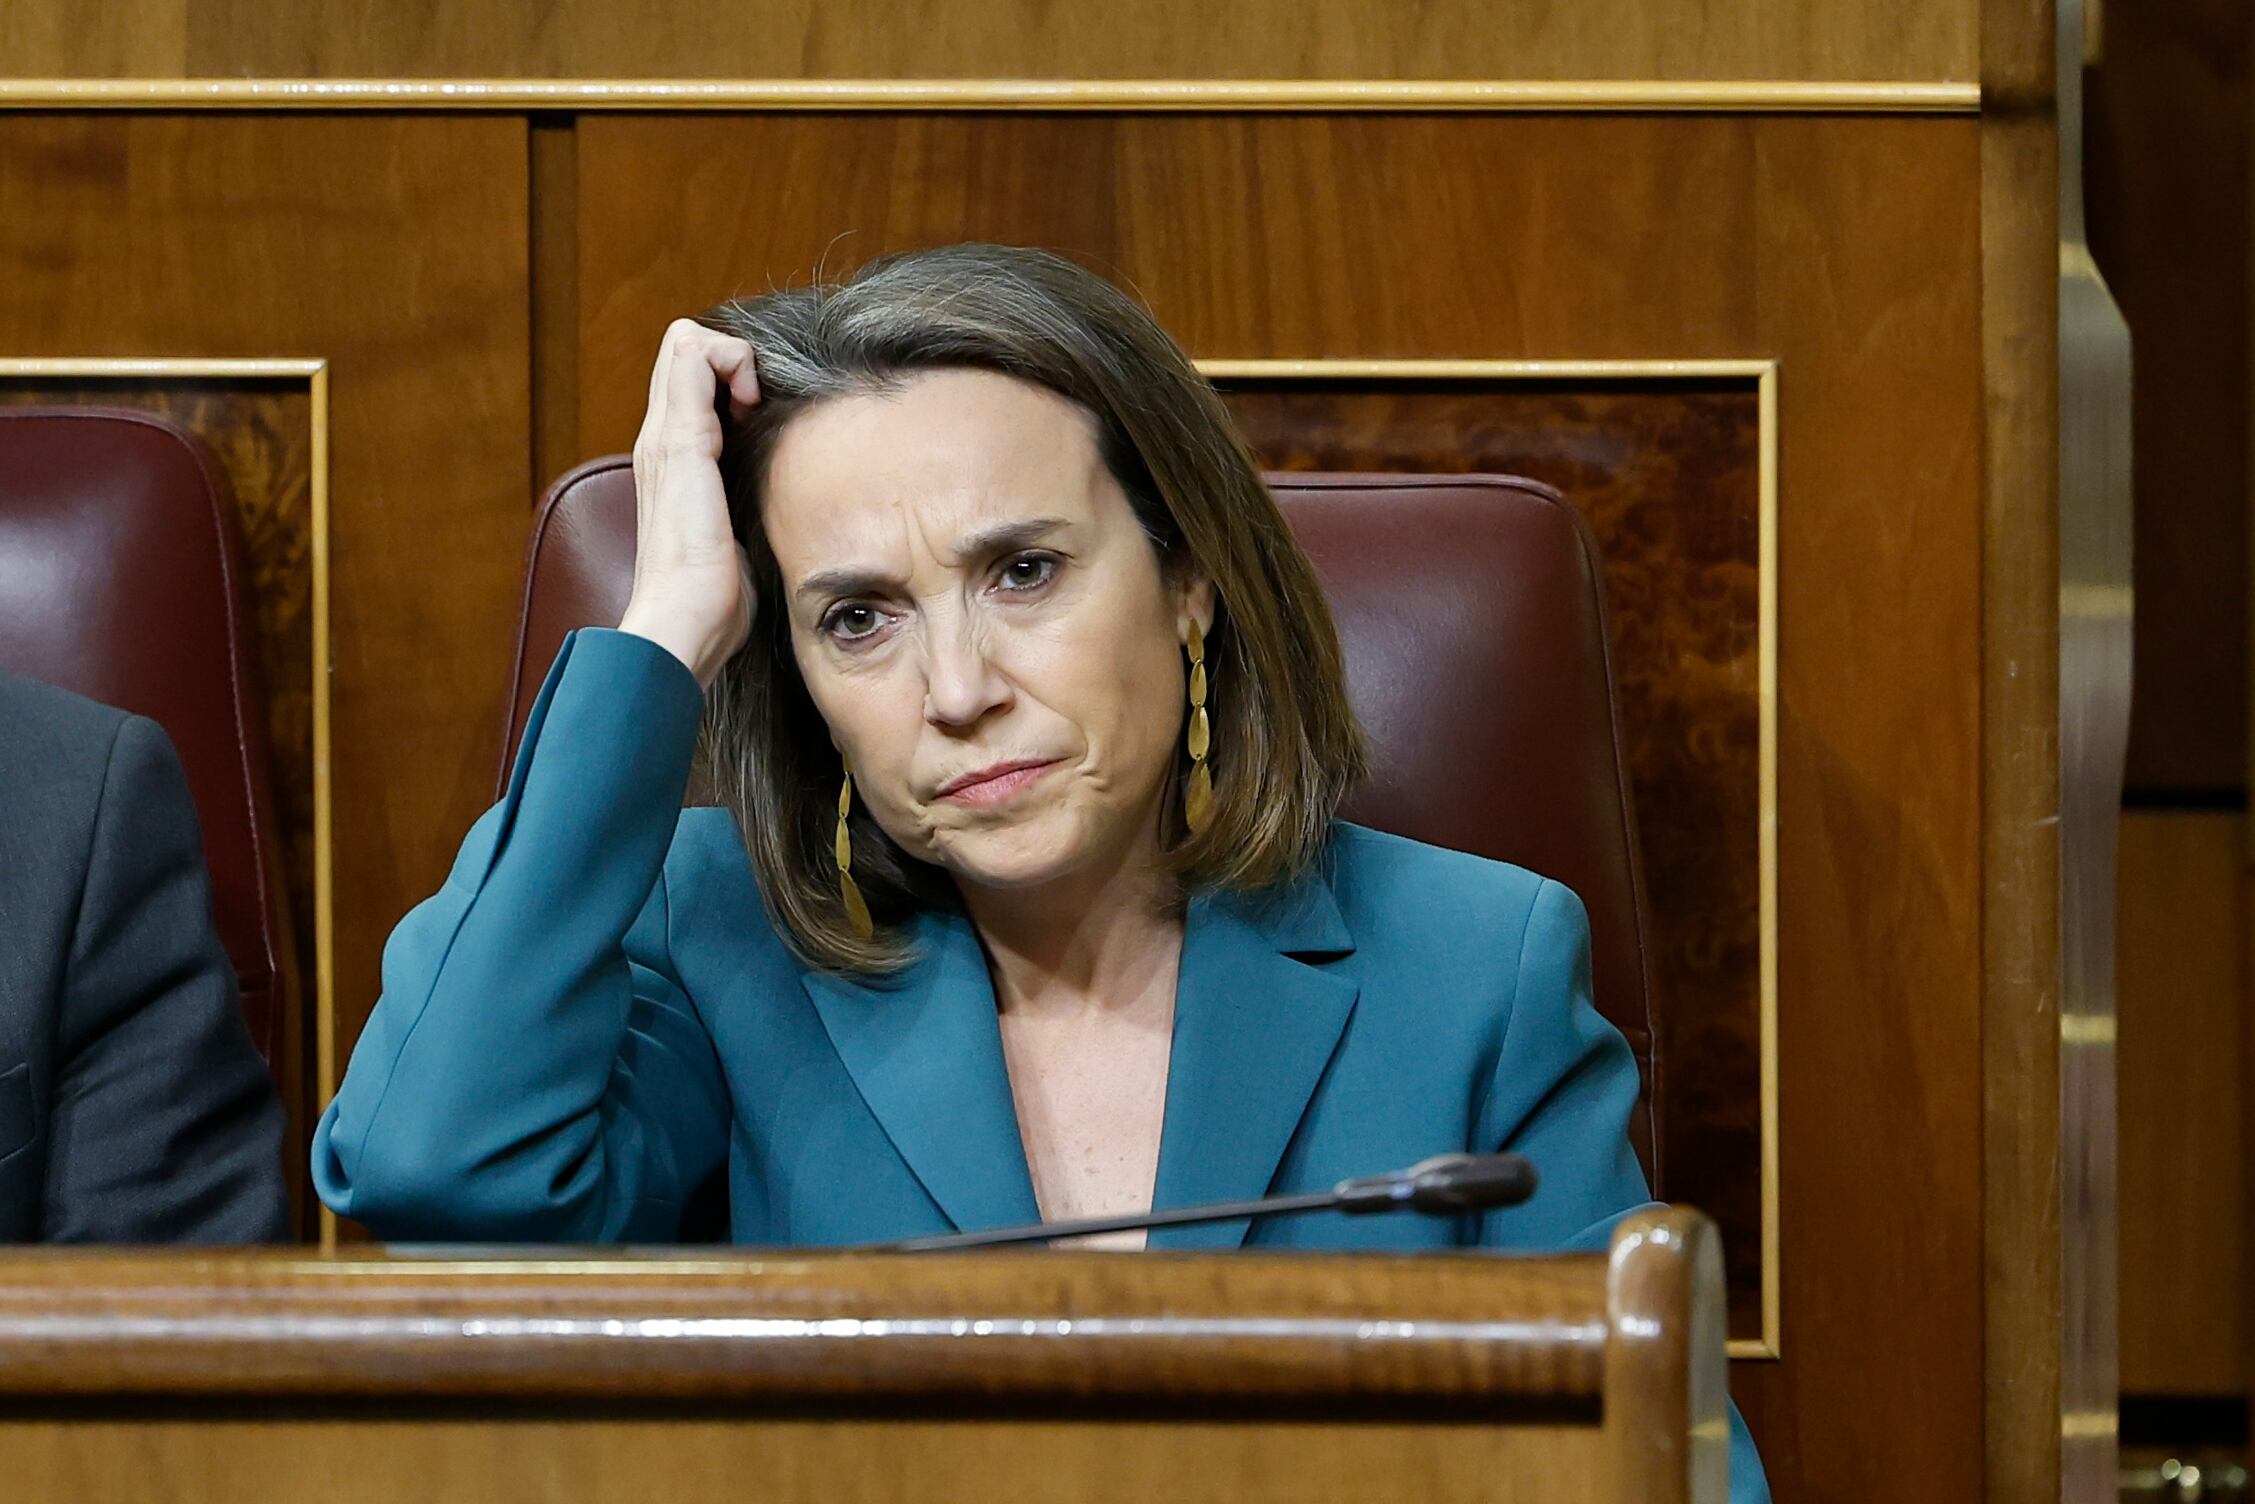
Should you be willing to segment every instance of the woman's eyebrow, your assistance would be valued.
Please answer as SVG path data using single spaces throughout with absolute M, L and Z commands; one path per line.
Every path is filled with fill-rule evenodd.
M 796 588 L 795 594 L 802 598 L 836 598 L 875 593 L 896 583 L 892 577 L 882 571 L 851 567 L 843 567 L 815 572 L 805 577 Z
M 1057 516 L 1015 520 L 993 525 L 963 536 L 956 544 L 955 553 L 958 560 L 975 560 L 1029 546 L 1054 531 L 1067 525 L 1067 519 Z
M 977 560 L 1029 546 L 1068 524 L 1068 519 L 1056 516 L 1013 520 L 983 528 L 959 538 L 954 549 L 957 560 Z M 877 592 L 896 585 L 899 581 L 882 570 L 847 566 L 814 572 L 801 580 L 793 593 L 802 598 L 840 598 Z

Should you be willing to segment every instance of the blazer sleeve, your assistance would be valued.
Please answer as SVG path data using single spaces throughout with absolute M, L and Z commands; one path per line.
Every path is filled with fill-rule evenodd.
M 1649 1202 L 1649 1190 L 1627 1134 L 1640 1086 L 1634 1058 L 1623 1036 L 1594 1008 L 1590 978 L 1590 933 L 1584 905 L 1568 887 L 1546 878 L 1534 899 L 1522 942 L 1503 1044 L 1479 1119 L 1480 1143 L 1488 1149 L 1520 1152 L 1535 1164 L 1541 1179 L 1536 1195 L 1523 1205 L 1483 1216 L 1482 1245 L 1536 1249 L 1605 1245 L 1611 1226 L 1625 1213 Z
M 672 963 L 663 865 L 679 818 L 703 704 L 695 677 L 663 648 L 634 635 L 590 627 L 568 637 L 537 698 L 503 799 L 474 824 L 442 889 L 399 922 L 385 947 L 382 994 L 313 1141 L 313 1178 L 323 1202 L 388 1239 L 554 1242 L 666 1241 L 679 1235 L 683 1202 L 725 1162 L 730 1107 L 715 1049 Z
M 1537 1194 L 1522 1206 L 1484 1214 L 1480 1240 L 1483 1247 L 1605 1249 L 1619 1220 L 1650 1202 L 1648 1186 L 1627 1134 L 1641 1085 L 1627 1040 L 1593 1006 L 1589 925 L 1583 904 L 1567 886 L 1545 879 L 1536 897 L 1524 937 L 1503 1047 L 1480 1119 L 1481 1145 L 1521 1153 L 1536 1165 L 1540 1179 Z M 1771 1492 L 1751 1435 L 1734 1404 L 1728 1409 L 1731 1504 L 1768 1504 Z
M 47 1115 L 51 1146 L 42 1201 L 41 1236 L 51 1242 L 250 1244 L 285 1237 L 289 1212 L 282 1168 L 283 1116 L 274 1084 L 243 1019 L 235 972 L 212 922 L 209 880 L 195 808 L 177 753 L 157 723 L 130 715 L 119 723 L 104 775 L 58 1019 L 56 1069 Z

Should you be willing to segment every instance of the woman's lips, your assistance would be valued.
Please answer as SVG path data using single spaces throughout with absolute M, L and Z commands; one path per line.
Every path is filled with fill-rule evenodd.
M 940 796 L 947 801 L 979 806 L 989 806 L 1006 802 L 1057 764 L 1057 759 L 1034 763 L 1023 762 L 1000 765 L 1000 770 L 954 788 Z

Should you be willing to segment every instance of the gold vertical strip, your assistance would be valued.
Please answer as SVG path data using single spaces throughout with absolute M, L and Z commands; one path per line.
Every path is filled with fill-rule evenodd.
M 316 1117 L 334 1094 L 336 1083 L 334 932 L 334 874 L 330 601 L 329 462 L 329 367 L 324 359 L 310 378 L 313 647 L 312 660 L 314 835 L 315 863 L 315 1071 L 318 1094 L 312 1112 Z M 337 1236 L 336 1215 L 325 1206 L 320 1209 L 320 1241 L 323 1252 L 334 1252 Z
M 1759 450 L 1758 627 L 1759 687 L 1759 875 L 1760 1073 L 1762 1331 L 1766 1357 L 1781 1358 L 1781 1226 L 1779 1100 L 1778 730 L 1779 627 L 1778 620 L 1779 542 L 1777 365 L 1771 362 L 1758 377 Z

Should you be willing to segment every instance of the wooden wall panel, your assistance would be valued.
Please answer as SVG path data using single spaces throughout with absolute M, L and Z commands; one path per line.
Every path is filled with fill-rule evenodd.
M 155 1416 L 64 1425 L 0 1416 L 0 1449 L 11 1461 L 11 1499 L 27 1504 L 257 1499 L 263 1504 L 392 1504 L 407 1498 L 477 1499 L 484 1504 L 577 1504 L 660 1497 L 672 1504 L 817 1504 L 974 1499 L 996 1504 L 1135 1504 L 1159 1497 L 1182 1504 L 1294 1504 L 1311 1496 L 1425 1504 L 1567 1504 L 1614 1497 L 1609 1458 L 1590 1427 L 1461 1425 L 1436 1438 L 1435 1427 L 1395 1421 L 1336 1423 L 1287 1419 L 1232 1423 L 1181 1417 L 1111 1422 L 1074 1417 L 1006 1420 L 855 1418 L 847 1420 L 731 1415 L 519 1416 L 484 1422 L 457 1410 L 360 1425 L 328 1418 L 223 1413 L 190 1420 Z
M 0 116 L 0 347 L 17 356 L 319 356 L 331 360 L 332 675 L 336 982 L 341 1014 L 339 1062 L 378 992 L 380 945 L 403 911 L 440 884 L 464 829 L 489 800 L 501 693 L 531 495 L 528 379 L 526 126 L 513 117 Z
M 2020 1504 L 2064 1499 L 2067 1450 L 2111 1449 L 2111 1416 L 2081 1418 L 2078 1437 L 2068 1437 L 2063 1212 L 2065 1185 L 2060 1019 L 2062 987 L 2060 524 L 2061 236 L 2055 67 L 2057 4 L 1982 0 L 1982 88 L 2005 106 L 1984 113 L 1979 128 L 1983 426 L 1981 558 L 1983 895 L 1980 1071 L 1983 1089 L 1983 1262 L 1988 1271 L 1981 1331 L 1985 1420 L 1981 1498 Z M 2103 1498 L 2105 1485 L 2072 1498 Z
M 1601 358 L 1764 355 L 1756 318 L 1757 145 L 1821 124 L 1714 117 L 1668 120 L 1610 117 L 1056 116 L 1012 115 L 585 117 L 579 176 L 581 447 L 591 455 L 631 444 L 663 320 L 724 298 L 841 271 L 882 252 L 949 239 L 980 238 L 1070 249 L 1127 278 L 1195 356 Z M 1953 122 L 1831 122 L 1847 132 L 1932 129 L 1946 137 Z M 1668 243 L 1665 261 L 1622 255 L 1621 246 Z
M 2245 821 L 2238 813 L 2128 812 L 2122 820 L 2119 877 L 2119 996 L 2122 1386 L 2125 1392 L 2164 1395 L 2239 1394 L 2247 1383 L 2246 1147 L 2242 1139 L 2248 1069 L 2242 868 Z
M 188 60 L 188 15 L 194 0 L 87 0 L 81 4 L 63 0 L 13 0 L 0 8 L 0 77 L 132 78 L 179 76 Z
M 1979 303 L 1979 128 L 1973 121 L 1813 118 L 995 117 L 601 117 L 581 121 L 578 182 L 581 450 L 602 453 L 631 441 L 652 348 L 667 317 L 901 246 L 980 236 L 1072 248 L 1134 283 L 1194 355 L 1206 357 L 1774 357 L 1780 360 L 1780 768 L 1784 1359 L 1733 1376 L 1784 1497 L 1958 1497 L 1983 1470 L 1982 1398 L 1981 805 L 1982 324 Z
M 13 77 L 270 77 L 895 78 L 944 77 L 1129 78 L 1336 78 L 1964 80 L 1976 74 L 1975 10 L 1966 0 L 1751 0 L 1723 7 L 1694 0 L 1593 0 L 1567 7 L 1536 0 L 1434 0 L 1411 7 L 1384 0 L 1146 0 L 1128 7 L 1102 0 L 1060 0 L 1031 6 L 1000 0 L 783 0 L 752 6 L 717 0 L 618 0 L 566 7 L 515 0 L 476 5 L 378 6 L 362 0 L 101 0 L 11 0 L 0 18 L 0 70 Z

